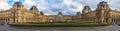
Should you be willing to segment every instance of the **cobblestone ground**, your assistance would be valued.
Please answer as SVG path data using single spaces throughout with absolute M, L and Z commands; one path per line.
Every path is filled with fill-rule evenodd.
M 42 28 L 34 29 L 35 28 L 31 29 L 23 29 L 10 27 L 7 25 L 1 26 L 0 24 L 0 31 L 120 31 L 120 26 L 114 26 L 110 25 L 112 26 L 100 27 L 53 27 L 55 28 L 51 27 L 47 27 L 43 28 L 42 26 Z

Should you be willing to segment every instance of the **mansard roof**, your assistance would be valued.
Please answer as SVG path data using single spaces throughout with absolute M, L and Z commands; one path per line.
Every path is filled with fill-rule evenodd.
M 87 5 L 85 5 L 83 9 L 83 10 L 87 10 L 85 9 L 90 10 L 91 10 L 89 6 Z
M 81 13 L 79 12 L 77 12 L 76 15 L 81 15 Z
M 29 9 L 32 10 L 37 10 L 39 9 L 35 6 L 33 6 Z
M 100 7 L 98 6 L 103 6 L 107 5 L 108 6 L 107 2 L 103 1 L 102 1 L 96 6 Z
M 23 3 L 19 2 L 15 2 L 14 4 L 21 5 Z
M 14 5 L 16 5 L 18 7 L 22 5 L 22 3 L 20 2 L 15 2 Z
M 60 13 L 59 11 L 58 15 L 62 15 L 61 11 Z
M 41 10 L 40 15 L 44 15 L 44 14 Z
M 101 0 L 100 5 L 104 5 L 108 2 L 103 1 L 102 2 Z

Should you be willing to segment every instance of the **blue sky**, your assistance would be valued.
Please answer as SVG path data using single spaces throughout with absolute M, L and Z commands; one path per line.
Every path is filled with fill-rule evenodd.
M 81 12 L 83 8 L 85 5 L 89 5 L 92 10 L 94 11 L 96 9 L 97 5 L 100 1 L 106 1 L 109 5 L 111 8 L 111 9 L 115 10 L 114 9 L 120 10 L 120 0 L 0 0 L 0 5 L 1 3 L 0 8 L 0 9 L 5 10 L 9 10 L 7 9 L 11 8 L 15 1 L 16 2 L 21 2 L 24 6 L 24 8 L 30 10 L 28 9 L 32 7 L 31 6 L 35 5 L 35 7 L 36 5 L 40 12 L 41 11 L 45 13 L 43 14 L 50 15 L 55 15 L 59 12 L 61 12 L 66 15 L 75 15 L 77 11 L 78 12 Z
M 8 3 L 11 7 L 15 1 L 16 2 L 17 1 L 12 0 L 8 0 L 7 4 Z M 25 0 L 16 0 L 19 2 L 23 3 Z

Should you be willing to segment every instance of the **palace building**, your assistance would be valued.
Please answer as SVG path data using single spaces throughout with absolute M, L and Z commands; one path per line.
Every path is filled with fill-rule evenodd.
M 78 12 L 77 11 L 76 15 L 64 15 L 60 12 L 59 11 L 58 15 L 44 15 L 44 13 L 43 12 L 39 12 L 38 8 L 36 6 L 32 6 L 29 10 L 24 8 L 24 5 L 20 2 L 15 2 L 13 6 L 11 6 L 13 7 L 8 10 L 1 10 L 0 13 L 0 22 L 9 22 L 16 23 L 21 22 L 19 23 L 32 22 L 90 22 L 105 23 L 114 23 L 112 22 L 116 23 L 120 22 L 120 11 L 114 10 L 111 9 L 107 3 L 108 2 L 102 1 L 96 6 L 98 7 L 94 10 L 91 10 L 89 6 L 84 6 L 83 11 L 82 9 L 82 13 Z

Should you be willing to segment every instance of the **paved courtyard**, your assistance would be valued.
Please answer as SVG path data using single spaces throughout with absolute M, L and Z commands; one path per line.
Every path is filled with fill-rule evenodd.
M 1 26 L 0 24 L 0 31 L 120 31 L 120 26 L 112 26 L 114 25 L 103 27 L 43 27 L 36 29 L 37 28 L 27 29 L 23 29 L 10 27 L 7 25 Z

